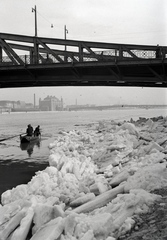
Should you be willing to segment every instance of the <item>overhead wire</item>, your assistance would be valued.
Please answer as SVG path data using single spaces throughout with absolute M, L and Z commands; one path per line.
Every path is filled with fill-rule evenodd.
M 167 32 L 163 31 L 164 30 L 160 31 L 146 31 L 140 32 L 142 31 L 136 32 L 125 32 L 113 33 L 112 29 L 110 32 L 110 35 L 111 33 L 113 38 L 116 38 L 121 40 L 122 39 L 126 39 L 126 38 L 128 39 L 129 37 L 133 39 L 137 38 L 144 39 L 142 38 L 146 38 L 149 36 L 147 35 L 158 34 L 162 36 L 166 36 L 167 34 Z M 105 38 L 109 37 L 109 32 L 108 30 L 106 35 L 106 33 L 99 32 L 98 30 L 95 30 L 91 31 L 93 32 L 89 31 L 89 38 L 91 34 L 92 37 L 96 37 L 96 35 L 99 39 L 99 37 L 104 39 Z M 75 36 L 80 37 L 80 38 L 86 35 L 84 33 L 78 34 L 75 32 Z
M 115 33 L 113 34 L 111 30 L 112 35 L 113 39 L 115 37 L 117 37 L 117 39 L 124 39 L 129 37 L 127 35 L 147 34 L 147 35 L 149 34 L 158 33 L 162 35 L 167 35 L 167 32 L 161 31 L 157 30 L 159 31 L 145 31 L 133 32 Z M 108 37 L 109 34 L 107 33 L 106 35 L 104 32 L 104 34 L 101 32 L 96 31 L 98 30 L 94 30 L 91 32 L 90 30 L 89 35 L 89 37 L 91 33 L 92 36 L 98 35 L 98 37 L 100 37 L 104 38 Z M 57 28 L 62 30 L 62 27 L 57 26 L 50 21 L 42 14 L 38 11 L 37 10 L 38 15 L 40 15 L 43 19 L 49 23 L 50 23 L 52 29 L 53 28 Z M 74 35 L 77 37 L 82 37 L 86 35 L 84 34 L 77 34 L 76 31 Z M 131 36 L 131 38 L 140 38 L 140 39 L 144 37 L 142 36 Z M 83 23 L 80 27 L 82 26 L 83 27 L 87 27 L 88 23 Z M 106 28 L 110 28 L 110 26 L 109 26 Z
M 51 24 L 51 28 L 53 28 L 53 23 L 49 21 L 49 20 L 38 11 L 36 9 L 37 14 L 39 15 L 49 23 Z

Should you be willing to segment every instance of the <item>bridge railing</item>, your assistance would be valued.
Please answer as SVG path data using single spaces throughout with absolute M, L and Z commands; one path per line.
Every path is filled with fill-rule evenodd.
M 132 50 L 132 53 L 138 57 L 138 58 L 147 59 L 151 59 L 156 58 L 156 51 L 151 51 L 137 50 Z M 124 57 L 131 57 L 132 59 L 132 57 L 129 53 L 125 52 L 123 54 Z
M 120 59 L 129 60 L 133 59 L 133 56 L 129 53 L 125 51 L 123 51 L 123 53 L 121 57 L 120 58 L 119 51 L 114 49 L 113 50 L 103 51 L 98 51 L 94 52 L 96 56 L 93 56 L 88 52 L 85 51 L 83 54 L 82 62 L 103 61 L 113 61 L 116 59 Z M 131 52 L 136 56 L 138 60 L 147 59 L 153 59 L 157 58 L 156 53 L 156 51 L 152 51 L 146 50 L 148 51 L 142 50 L 132 50 Z M 42 53 L 43 54 L 38 54 L 38 60 L 37 64 L 43 64 L 60 63 L 60 61 L 54 56 L 52 54 Z M 81 62 L 79 58 L 79 54 L 74 52 L 68 56 L 68 52 L 64 53 L 66 54 L 59 54 L 59 56 L 63 62 L 71 63 L 72 62 Z M 32 64 L 34 63 L 37 56 L 33 55 L 33 57 L 29 55 L 19 55 L 19 59 L 26 65 Z M 1 58 L 0 65 L 15 65 L 15 63 L 7 56 L 5 56 Z M 166 54 L 165 53 L 164 58 L 166 58 Z
M 124 45 L 118 44 L 99 43 L 85 42 L 73 41 L 69 41 L 69 46 L 68 50 L 61 50 L 53 48 L 54 46 L 47 44 L 47 41 L 57 41 L 59 40 L 46 39 L 42 39 L 38 38 L 38 44 L 33 43 L 35 46 L 20 45 L 12 43 L 8 43 L 1 39 L 0 44 L 0 66 L 20 65 L 41 64 L 63 63 L 86 62 L 102 62 L 106 61 L 133 60 L 154 59 L 162 59 L 167 58 L 167 47 L 153 46 Z M 25 50 L 29 54 L 22 55 L 18 55 L 14 49 Z M 72 44 L 74 44 L 76 51 L 70 51 Z M 65 40 L 61 40 L 59 44 L 63 46 Z M 3 50 L 7 54 L 3 57 Z
M 155 50 L 149 51 L 151 50 L 131 50 L 132 53 L 137 57 L 143 59 L 149 59 L 152 58 L 150 59 L 154 58 L 152 59 L 156 58 L 156 52 Z M 119 57 L 120 55 L 118 50 L 112 49 L 114 50 L 104 51 L 100 51 L 96 52 L 97 54 L 105 56 Z M 128 53 L 129 52 L 123 51 L 123 55 L 122 58 L 133 58 L 133 56 Z

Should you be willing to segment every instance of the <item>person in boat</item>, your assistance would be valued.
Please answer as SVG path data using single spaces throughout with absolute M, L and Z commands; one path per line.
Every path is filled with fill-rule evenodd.
M 30 123 L 27 127 L 26 134 L 27 132 L 27 136 L 33 136 L 33 128 Z
M 40 130 L 40 126 L 39 125 L 35 128 L 34 135 L 35 136 L 40 136 L 41 134 Z

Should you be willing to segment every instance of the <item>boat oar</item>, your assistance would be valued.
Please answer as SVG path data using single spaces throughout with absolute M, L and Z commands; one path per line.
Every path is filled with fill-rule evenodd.
M 7 138 L 1 139 L 0 138 L 0 142 L 10 139 L 11 139 L 18 136 L 25 134 L 27 133 L 20 133 L 22 134 L 15 135 Z

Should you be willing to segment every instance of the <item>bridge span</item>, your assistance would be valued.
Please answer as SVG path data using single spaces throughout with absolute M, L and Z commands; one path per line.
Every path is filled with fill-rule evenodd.
M 83 41 L 38 37 L 10 34 L 4 33 L 0 33 L 0 88 L 34 87 L 45 86 L 129 86 L 152 87 L 167 87 L 167 46 L 161 46 L 137 45 Z

